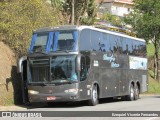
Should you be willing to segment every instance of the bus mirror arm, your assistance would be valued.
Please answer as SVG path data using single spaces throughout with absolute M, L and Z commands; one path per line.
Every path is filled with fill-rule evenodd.
M 80 62 L 81 64 L 80 60 L 81 62 L 81 56 L 79 54 L 76 59 L 76 69 L 77 73 L 79 71 L 81 71 Z
M 21 57 L 17 63 L 18 63 L 17 66 L 17 73 L 22 73 L 22 66 L 23 62 L 27 60 L 27 56 L 22 56 L 24 57 Z

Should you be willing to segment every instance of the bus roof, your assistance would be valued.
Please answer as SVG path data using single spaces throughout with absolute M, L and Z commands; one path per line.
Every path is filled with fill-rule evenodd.
M 102 29 L 93 27 L 94 26 L 81 26 L 80 25 L 79 30 L 88 29 L 86 28 L 91 29 L 97 31 L 103 32 L 106 33 L 115 35 L 123 37 L 132 39 L 145 42 L 145 40 L 140 38 L 136 38 L 125 34 L 112 31 Z
M 61 26 L 51 27 L 41 28 L 34 31 L 34 32 L 38 33 L 36 32 L 47 32 L 51 31 L 64 30 L 79 30 L 80 31 L 84 29 L 89 29 L 97 31 L 106 33 L 115 35 L 123 37 L 132 39 L 145 42 L 145 40 L 140 38 L 136 38 L 125 34 L 112 31 L 102 29 L 98 28 L 96 28 L 93 26 L 87 26 L 81 25 L 83 26 L 69 25 L 65 25 Z
M 63 25 L 65 26 L 61 26 L 49 27 L 41 28 L 34 31 L 35 32 L 46 32 L 50 31 L 63 30 L 74 30 L 75 28 L 75 30 L 79 28 L 79 26 L 73 25 Z

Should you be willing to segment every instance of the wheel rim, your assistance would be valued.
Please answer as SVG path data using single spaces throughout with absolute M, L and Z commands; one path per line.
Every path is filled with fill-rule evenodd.
M 97 90 L 94 89 L 93 92 L 93 101 L 96 102 L 97 100 Z
M 130 94 L 131 98 L 134 98 L 134 91 L 133 87 L 131 87 L 131 91 Z
M 135 90 L 136 93 L 135 94 L 138 99 L 139 97 L 139 90 L 136 86 L 136 92 Z

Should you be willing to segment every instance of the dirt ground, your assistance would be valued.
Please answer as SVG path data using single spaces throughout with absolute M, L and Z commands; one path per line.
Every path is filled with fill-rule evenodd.
M 13 104 L 13 94 L 14 96 L 13 91 L 14 93 L 13 88 L 12 81 L 13 73 L 16 72 L 16 60 L 14 52 L 6 45 L 2 42 L 0 40 L 0 106 L 5 105 L 9 105 Z

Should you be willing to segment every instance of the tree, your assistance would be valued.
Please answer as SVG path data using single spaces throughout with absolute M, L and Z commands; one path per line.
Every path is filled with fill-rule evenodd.
M 65 1 L 66 0 L 50 0 L 52 7 L 55 7 L 61 10 L 62 10 L 62 7 Z
M 82 23 L 85 24 L 90 25 L 94 24 L 94 22 L 95 20 L 97 7 L 95 3 L 95 0 L 88 0 L 87 2 L 86 11 L 87 15 L 85 17 L 85 14 L 82 18 Z
M 46 3 L 44 0 L 13 0 L 10 2 L 0 2 L 0 36 L 3 36 L 0 38 L 16 52 L 17 56 L 21 56 L 27 53 L 28 48 L 30 43 L 31 35 L 32 37 L 32 32 L 33 30 L 41 27 L 54 26 L 58 24 L 60 24 L 60 15 L 59 11 L 51 7 L 51 5 Z
M 93 21 L 95 17 L 95 13 L 96 7 L 94 2 L 96 1 L 93 0 L 65 0 L 64 4 L 63 5 L 63 13 L 65 16 L 65 13 L 68 18 L 67 20 L 69 24 L 79 24 L 83 23 L 88 24 Z M 89 23 L 86 23 L 87 22 Z
M 109 22 L 116 26 L 122 27 L 123 23 L 124 23 L 122 19 L 119 17 L 115 15 L 113 15 L 108 12 L 107 11 L 101 19 Z
M 75 12 L 75 7 L 74 9 L 75 4 L 75 0 L 72 0 L 71 3 L 72 8 L 71 6 L 72 11 L 71 9 L 72 12 L 71 13 L 71 24 L 74 25 Z
M 138 37 L 142 37 L 146 39 L 146 41 L 151 40 L 154 45 L 155 49 L 155 53 L 154 56 L 155 60 L 154 71 L 154 78 L 158 80 L 159 79 L 158 70 L 159 65 L 158 62 L 158 57 L 159 57 L 158 53 L 160 42 L 160 1 L 158 0 L 134 0 L 135 5 L 134 10 L 125 20 L 127 23 L 132 25 L 134 31 L 136 31 Z

